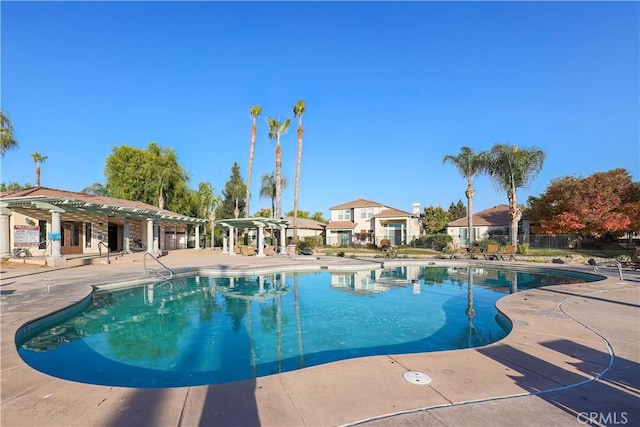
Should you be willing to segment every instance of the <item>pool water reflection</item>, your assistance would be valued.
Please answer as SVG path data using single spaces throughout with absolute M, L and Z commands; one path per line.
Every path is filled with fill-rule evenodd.
M 571 276 L 480 267 L 443 267 L 405 266 L 396 268 L 334 273 L 326 272 L 294 272 L 241 277 L 188 277 L 131 288 L 94 292 L 91 305 L 79 313 L 17 338 L 20 356 L 32 367 L 53 376 L 86 383 L 135 387 L 170 387 L 222 383 L 293 370 L 344 359 L 374 355 L 426 352 L 481 346 L 502 339 L 510 331 L 510 323 L 496 311 L 495 303 L 503 294 L 542 285 L 588 281 L 590 276 Z

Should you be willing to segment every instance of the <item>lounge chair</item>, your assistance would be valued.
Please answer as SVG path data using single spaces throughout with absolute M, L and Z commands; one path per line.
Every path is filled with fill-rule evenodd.
M 271 256 L 275 256 L 276 254 L 276 250 L 274 246 L 268 245 L 263 250 L 264 255 Z
M 483 253 L 484 257 L 486 260 L 493 259 L 498 259 L 498 252 L 499 246 L 497 245 L 488 245 L 486 250 Z
M 517 249 L 515 245 L 506 245 L 505 247 L 498 255 L 502 260 L 511 261 L 511 260 L 515 261 L 516 260 L 515 256 L 516 252 Z
M 466 258 L 468 255 L 468 250 L 465 248 L 457 248 L 453 253 L 451 256 L 451 259 L 464 258 Z
M 628 259 L 620 260 L 619 262 L 621 263 L 622 267 L 629 268 L 635 270 L 639 269 L 640 267 L 640 248 L 636 248 L 633 255 L 630 256 L 632 257 L 624 257 Z

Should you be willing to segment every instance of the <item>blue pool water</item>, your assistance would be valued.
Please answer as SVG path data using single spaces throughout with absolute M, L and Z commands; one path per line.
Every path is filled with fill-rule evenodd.
M 19 334 L 17 341 L 19 355 L 33 368 L 60 378 L 94 384 L 149 388 L 212 384 L 253 378 L 349 358 L 377 355 L 436 351 L 481 346 L 502 339 L 510 330 L 510 323 L 496 311 L 495 302 L 506 293 L 544 285 L 595 280 L 593 276 L 469 267 L 439 267 L 409 266 L 392 269 L 334 273 L 327 272 L 285 273 L 232 278 L 195 276 L 130 288 L 95 292 L 89 304 L 64 318 L 50 321 L 39 330 Z

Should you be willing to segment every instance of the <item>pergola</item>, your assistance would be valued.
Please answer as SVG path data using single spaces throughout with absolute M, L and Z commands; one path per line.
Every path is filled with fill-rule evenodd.
M 235 248 L 234 235 L 234 229 L 258 229 L 257 256 L 265 256 L 263 251 L 264 247 L 264 228 L 276 228 L 281 230 L 280 237 L 280 246 L 285 247 L 285 231 L 289 223 L 287 220 L 266 218 L 262 217 L 253 217 L 251 218 L 244 218 L 224 219 L 216 221 L 216 225 L 228 230 L 228 244 L 227 239 L 223 239 L 223 253 L 227 253 L 230 255 L 235 255 L 234 246 Z
M 116 219 L 124 224 L 126 247 L 128 248 L 129 238 L 126 220 L 138 220 L 147 222 L 147 248 L 154 248 L 157 244 L 153 231 L 154 223 L 161 224 L 185 224 L 198 225 L 206 223 L 205 219 L 194 218 L 173 212 L 161 209 L 139 202 L 47 189 L 41 189 L 45 191 L 50 191 L 59 195 L 29 195 L 5 196 L 0 199 L 0 254 L 9 254 L 9 216 L 12 211 L 41 220 L 51 220 L 50 236 L 52 242 L 51 257 L 52 265 L 58 265 L 62 256 L 60 250 L 61 218 L 72 221 L 79 220 L 87 215 L 105 215 L 109 218 Z M 196 227 L 196 245 L 198 241 L 198 231 Z M 37 188 L 31 191 L 40 190 Z

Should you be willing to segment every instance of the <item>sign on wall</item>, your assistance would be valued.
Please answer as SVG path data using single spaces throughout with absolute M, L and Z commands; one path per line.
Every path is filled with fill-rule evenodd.
M 40 227 L 35 225 L 14 225 L 14 247 L 38 247 L 40 242 Z

